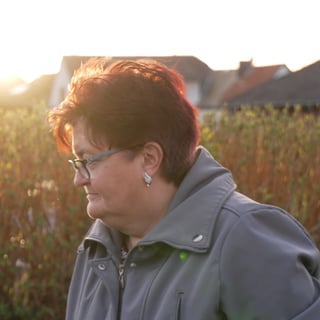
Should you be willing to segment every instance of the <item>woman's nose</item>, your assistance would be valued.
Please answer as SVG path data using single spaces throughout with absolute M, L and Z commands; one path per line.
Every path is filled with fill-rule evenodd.
M 80 171 L 76 171 L 75 173 L 73 182 L 76 187 L 80 187 L 85 185 L 89 183 L 90 179 L 87 178 L 82 175 Z

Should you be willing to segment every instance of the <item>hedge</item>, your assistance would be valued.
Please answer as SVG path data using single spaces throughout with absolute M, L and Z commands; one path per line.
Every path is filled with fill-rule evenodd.
M 71 275 L 76 249 L 91 222 L 86 214 L 86 201 L 81 191 L 72 186 L 73 173 L 66 160 L 66 156 L 58 153 L 45 119 L 47 110 L 43 103 L 27 108 L 0 108 L 0 169 L 1 173 L 0 188 L 0 223 L 1 227 L 0 240 L 0 319 L 5 320 L 19 319 L 48 320 L 64 320 L 64 314 L 67 290 Z M 319 219 L 318 215 L 320 204 L 320 146 L 318 142 L 320 135 L 320 122 L 315 114 L 305 113 L 298 107 L 292 113 L 287 110 L 279 111 L 270 106 L 263 109 L 246 108 L 233 114 L 223 111 L 206 113 L 201 123 L 201 143 L 210 150 L 216 159 L 232 171 L 239 190 L 257 200 L 281 206 L 295 216 L 308 228 L 319 245 Z

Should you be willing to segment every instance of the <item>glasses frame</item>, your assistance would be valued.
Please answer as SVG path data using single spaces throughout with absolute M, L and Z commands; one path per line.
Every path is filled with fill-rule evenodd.
M 77 158 L 68 160 L 68 161 L 73 167 L 75 171 L 76 172 L 80 171 L 80 173 L 84 178 L 89 180 L 91 177 L 89 169 L 88 170 L 87 165 L 91 165 L 90 164 L 103 159 L 121 151 L 133 149 L 142 147 L 144 145 L 142 144 L 138 144 L 136 145 L 131 147 L 121 148 L 113 148 L 103 152 L 97 154 L 87 158 L 88 159 L 81 159 Z
M 68 160 L 68 161 L 72 165 L 76 173 L 77 172 L 79 171 L 82 176 L 87 179 L 91 178 L 90 172 L 86 165 L 88 165 L 92 164 L 94 162 L 102 160 L 102 159 L 126 149 L 122 148 L 112 148 L 112 149 L 99 153 L 86 159 L 81 159 L 77 158 Z

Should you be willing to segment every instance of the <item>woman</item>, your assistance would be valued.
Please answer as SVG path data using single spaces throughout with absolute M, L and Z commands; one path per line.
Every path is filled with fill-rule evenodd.
M 154 61 L 119 61 L 109 65 L 107 58 L 91 59 L 77 71 L 72 79 L 69 94 L 59 107 L 51 111 L 49 116 L 59 148 L 71 149 L 76 158 L 70 162 L 75 170 L 74 185 L 84 188 L 88 200 L 87 213 L 95 220 L 79 248 L 69 292 L 66 319 L 145 320 L 166 320 L 170 319 L 193 320 L 221 320 L 320 319 L 320 257 L 317 248 L 303 227 L 287 213 L 277 207 L 260 204 L 237 192 L 231 173 L 214 160 L 205 148 L 199 145 L 199 132 L 196 109 L 185 98 L 183 80 L 178 73 Z

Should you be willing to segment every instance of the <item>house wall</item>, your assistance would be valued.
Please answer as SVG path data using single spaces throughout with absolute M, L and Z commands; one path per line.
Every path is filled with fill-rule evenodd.
M 48 104 L 50 108 L 52 108 L 56 106 L 63 101 L 68 91 L 68 86 L 71 79 L 71 76 L 63 62 L 60 69 L 60 70 L 57 74 L 53 82 L 52 89 L 49 98 Z
M 186 98 L 193 104 L 197 106 L 198 106 L 201 100 L 201 89 L 199 83 L 196 81 L 188 82 L 186 82 Z

